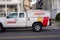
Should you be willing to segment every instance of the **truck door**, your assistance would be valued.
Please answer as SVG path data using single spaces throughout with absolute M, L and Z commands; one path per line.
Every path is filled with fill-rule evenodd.
M 6 18 L 6 27 L 18 27 L 18 13 L 11 13 L 13 14 L 9 14 Z
M 19 13 L 19 20 L 18 20 L 20 28 L 21 27 L 26 27 L 26 14 L 24 13 Z

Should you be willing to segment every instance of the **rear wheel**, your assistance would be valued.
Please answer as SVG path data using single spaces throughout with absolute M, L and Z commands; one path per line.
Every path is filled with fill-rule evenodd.
M 42 24 L 40 23 L 37 23 L 33 24 L 33 29 L 35 32 L 39 32 L 42 31 Z
M 0 32 L 3 32 L 3 26 L 4 25 L 0 24 Z

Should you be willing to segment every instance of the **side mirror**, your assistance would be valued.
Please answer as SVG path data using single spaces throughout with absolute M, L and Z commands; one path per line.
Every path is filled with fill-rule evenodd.
M 9 18 L 9 16 L 5 17 L 8 18 Z

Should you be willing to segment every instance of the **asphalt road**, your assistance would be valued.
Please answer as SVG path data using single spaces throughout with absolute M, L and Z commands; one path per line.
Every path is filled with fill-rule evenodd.
M 52 20 L 52 25 L 45 28 L 42 28 L 44 29 L 40 32 L 35 32 L 30 28 L 18 29 L 7 29 L 2 33 L 0 33 L 0 40 L 60 40 L 60 23 L 53 21 Z
M 22 30 L 18 29 L 6 29 L 5 32 L 1 33 L 0 34 L 0 40 L 60 40 L 60 29 L 44 29 L 40 32 L 36 32 L 32 31 L 32 28 L 31 30 L 25 29 Z

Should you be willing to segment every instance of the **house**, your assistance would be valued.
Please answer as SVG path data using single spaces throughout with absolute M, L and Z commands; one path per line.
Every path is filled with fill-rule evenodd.
M 11 12 L 23 12 L 24 11 L 23 6 L 23 0 L 0 0 L 0 16 L 2 16 L 6 14 L 6 13 L 9 14 Z
M 32 5 L 32 9 L 39 9 L 40 7 L 40 10 L 48 10 L 51 12 L 51 18 L 54 19 L 55 19 L 56 15 L 60 12 L 60 0 L 36 0 L 36 3 Z M 40 3 L 37 2 L 41 1 L 40 2 Z M 37 6 L 37 4 L 38 4 L 38 5 Z M 42 5 L 41 6 L 41 4 L 42 4 Z M 43 9 L 41 9 L 41 8 L 42 8 Z
M 60 12 L 60 0 L 0 0 L 0 16 L 5 16 L 5 13 L 9 14 L 10 12 L 23 12 L 31 9 L 33 10 L 33 9 L 36 9 L 36 10 L 39 9 L 39 7 L 42 7 L 42 9 L 40 8 L 40 10 L 49 10 L 51 12 L 51 17 L 52 19 L 55 19 L 56 15 Z M 40 1 L 40 4 L 38 4 L 38 6 L 37 6 L 38 1 Z M 42 5 L 41 5 L 42 2 Z M 38 8 L 37 7 L 38 7 Z

